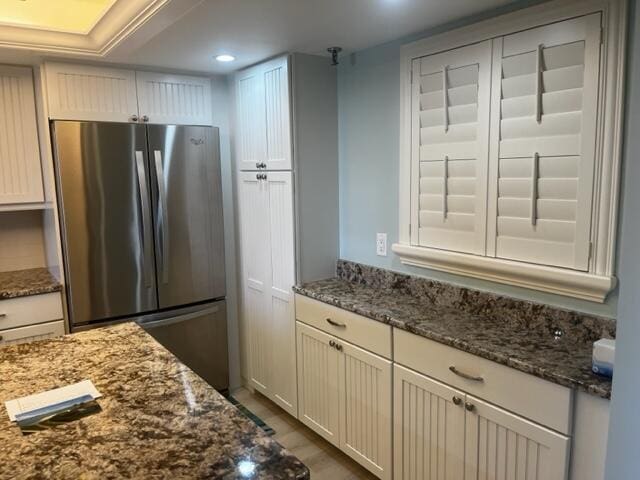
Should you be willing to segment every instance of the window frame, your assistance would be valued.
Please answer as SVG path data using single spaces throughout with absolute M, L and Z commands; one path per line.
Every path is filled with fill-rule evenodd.
M 616 287 L 615 256 L 624 105 L 625 56 L 627 0 L 553 0 L 547 2 L 404 45 L 401 49 L 400 76 L 400 97 L 399 232 L 399 241 L 391 247 L 403 264 L 432 269 L 603 303 L 609 292 Z M 602 19 L 598 110 L 594 176 L 595 182 L 591 221 L 589 266 L 586 272 L 563 268 L 416 246 L 411 243 L 412 227 L 411 98 L 412 60 L 426 56 L 593 13 L 601 13 Z

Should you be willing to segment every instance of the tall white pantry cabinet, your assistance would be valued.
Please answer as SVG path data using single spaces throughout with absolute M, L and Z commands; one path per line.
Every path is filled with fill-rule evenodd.
M 293 54 L 280 57 L 241 71 L 235 76 L 234 91 L 236 112 L 234 142 L 238 197 L 241 275 L 241 297 L 240 308 L 244 366 L 243 376 L 248 385 L 266 396 L 293 415 L 297 416 L 295 316 L 292 286 L 297 283 L 333 276 L 338 253 L 338 180 L 336 71 L 327 58 L 300 54 Z

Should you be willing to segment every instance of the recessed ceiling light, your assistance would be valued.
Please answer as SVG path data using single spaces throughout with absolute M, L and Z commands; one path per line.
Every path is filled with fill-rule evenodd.
M 230 62 L 235 60 L 235 57 L 231 55 L 226 54 L 216 55 L 215 59 L 220 62 Z

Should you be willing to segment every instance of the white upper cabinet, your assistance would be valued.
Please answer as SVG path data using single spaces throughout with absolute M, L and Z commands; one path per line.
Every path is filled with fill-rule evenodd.
M 494 99 L 492 140 L 496 145 L 492 162 L 495 166 L 490 182 L 491 220 L 491 253 L 498 257 L 583 270 L 588 268 L 594 168 L 600 49 L 600 13 L 511 35 L 494 41 L 493 81 L 496 86 L 493 93 Z
M 412 241 L 418 245 L 478 254 L 485 254 L 486 204 L 488 158 L 489 110 L 491 73 L 491 41 L 486 42 L 414 60 L 412 68 L 412 186 L 415 192 L 412 205 L 412 217 L 417 228 L 412 229 Z
M 51 119 L 97 121 L 128 122 L 138 117 L 138 106 L 136 90 L 135 72 L 129 70 L 73 64 L 46 63 L 45 67 L 48 93 L 49 115 Z
M 212 104 L 210 80 L 206 78 L 137 71 L 136 77 L 139 111 L 142 121 L 159 124 L 187 124 L 212 125 Z
M 46 63 L 45 67 L 48 93 L 49 115 L 51 119 L 97 121 L 126 122 L 143 122 L 167 124 L 212 125 L 212 112 L 210 80 L 206 78 L 100 67 L 76 64 Z
M 237 73 L 235 82 L 237 105 L 237 163 L 240 170 L 268 169 L 273 170 L 288 170 L 292 168 L 291 116 L 289 69 L 289 57 L 283 56 Z
M 13 204 L 36 203 L 44 201 L 42 175 L 36 118 L 33 77 L 31 68 L 0 66 L 0 204 Z
M 236 90 L 237 128 L 236 136 L 237 152 L 236 158 L 239 170 L 255 170 L 266 162 L 266 150 L 265 117 L 261 107 L 264 97 L 264 86 L 261 75 L 261 69 L 253 68 L 237 74 L 235 85 Z
M 264 86 L 264 95 L 266 126 L 266 168 L 272 170 L 286 170 L 291 168 L 291 137 L 289 90 L 289 78 L 288 57 L 282 57 L 262 65 L 263 69 L 262 78 Z
M 554 0 L 405 45 L 401 54 L 401 76 L 399 242 L 391 247 L 404 264 L 443 271 L 602 303 L 617 284 L 614 274 L 623 115 L 626 12 L 626 0 L 599 0 L 595 2 Z

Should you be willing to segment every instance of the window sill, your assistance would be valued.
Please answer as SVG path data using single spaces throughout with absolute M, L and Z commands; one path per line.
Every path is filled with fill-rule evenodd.
M 590 273 L 506 260 L 490 257 L 484 257 L 404 244 L 393 244 L 392 249 L 399 257 L 403 264 L 442 271 L 495 282 L 527 288 L 550 293 L 603 303 L 609 292 L 615 288 L 617 281 L 614 276 L 603 276 Z

